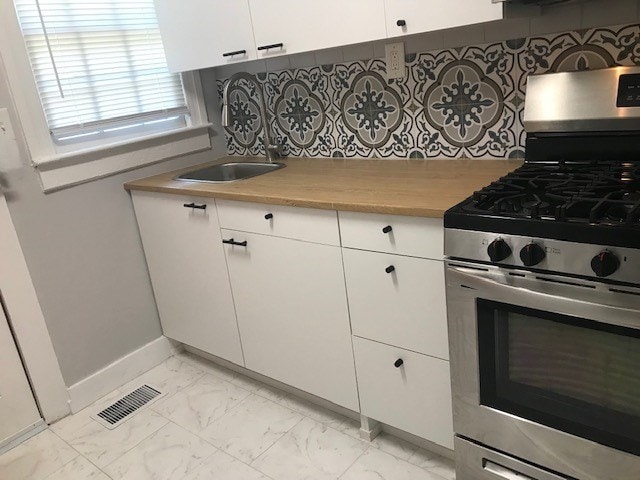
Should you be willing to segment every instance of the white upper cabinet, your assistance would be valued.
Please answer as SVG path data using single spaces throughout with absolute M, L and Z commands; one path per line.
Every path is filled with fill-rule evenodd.
M 155 6 L 169 70 L 173 72 L 186 71 L 257 59 L 248 0 L 188 0 L 181 2 L 174 0 L 155 0 Z
M 190 0 L 182 2 L 174 0 L 155 0 L 157 15 L 169 69 L 174 72 L 186 71 L 278 56 L 366 42 L 496 20 L 503 18 L 503 4 L 485 0 Z
M 494 3 L 490 0 L 384 0 L 387 28 L 387 37 L 394 37 L 419 33 L 502 19 L 503 15 L 503 3 Z
M 282 47 L 258 50 L 258 58 L 267 58 L 272 56 L 302 52 L 386 38 L 383 0 L 250 0 L 250 5 L 257 48 L 282 44 Z

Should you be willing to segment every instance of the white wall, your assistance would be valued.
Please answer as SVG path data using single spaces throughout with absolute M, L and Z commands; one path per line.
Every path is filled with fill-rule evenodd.
M 211 160 L 225 154 L 224 137 L 213 137 L 214 150 L 164 162 L 45 195 L 42 191 L 37 172 L 32 168 L 4 71 L 0 64 L 0 107 L 9 107 L 14 128 L 19 138 L 20 159 L 16 169 L 0 172 L 0 180 L 60 364 L 65 383 L 70 386 L 158 337 L 162 334 L 130 197 L 122 185 L 127 181 Z M 207 103 L 217 111 L 215 84 L 208 73 L 205 77 L 206 86 L 214 89 Z M 214 123 L 220 115 L 212 116 Z

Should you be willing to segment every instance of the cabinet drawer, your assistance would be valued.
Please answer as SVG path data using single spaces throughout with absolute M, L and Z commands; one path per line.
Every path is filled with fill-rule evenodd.
M 442 219 L 375 214 L 366 214 L 350 212 L 339 212 L 340 230 L 343 246 L 361 249 L 436 259 L 443 259 L 444 232 Z
M 354 337 L 353 341 L 361 409 L 363 415 L 416 435 L 448 448 L 453 449 L 453 425 L 449 362 L 364 339 Z M 397 360 L 402 360 L 402 365 L 395 367 Z
M 358 336 L 401 347 L 448 360 L 448 344 L 445 290 L 444 266 L 442 261 L 349 249 L 343 249 L 343 257 L 353 333 Z
M 216 200 L 221 228 L 257 233 L 330 245 L 340 245 L 340 239 L 336 211 L 264 204 L 222 200 Z

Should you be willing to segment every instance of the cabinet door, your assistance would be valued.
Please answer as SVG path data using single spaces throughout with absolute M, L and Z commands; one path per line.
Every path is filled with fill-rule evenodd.
M 238 242 L 247 242 L 246 246 L 226 245 L 226 253 L 247 368 L 265 375 L 353 410 L 359 410 L 350 330 L 340 248 L 257 234 L 222 229 L 223 237 Z
M 168 337 L 241 365 L 243 361 L 236 319 L 214 200 L 210 198 L 201 198 L 133 191 L 132 195 L 137 219 L 164 334 Z M 206 208 L 185 207 L 190 204 Z
M 256 52 L 248 0 L 189 0 L 182 2 L 174 0 L 155 0 L 155 6 L 169 70 L 173 72 L 185 71 L 256 59 Z M 246 52 L 232 55 L 224 55 L 242 50 Z
M 344 265 L 353 334 L 362 337 L 448 360 L 449 356 L 446 311 L 444 266 L 442 261 L 423 259 L 348 249 L 343 249 Z
M 387 30 L 388 37 L 393 37 L 443 29 L 501 19 L 503 18 L 503 3 L 492 3 L 493 0 L 384 0 L 385 6 Z M 398 21 L 405 21 L 405 26 L 399 26 Z
M 361 407 L 361 414 L 421 437 L 448 448 L 453 449 L 453 420 L 449 362 L 354 336 L 354 348 Z
M 257 47 L 282 43 L 283 47 L 258 51 L 259 58 L 283 54 L 288 54 L 363 42 L 385 38 L 386 34 L 384 16 L 384 0 L 250 0 L 251 15 L 253 20 L 255 39 Z

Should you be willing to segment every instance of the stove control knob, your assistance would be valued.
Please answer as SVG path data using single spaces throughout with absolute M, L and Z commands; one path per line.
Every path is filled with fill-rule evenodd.
M 591 262 L 591 267 L 592 269 L 598 277 L 606 277 L 611 275 L 616 272 L 620 265 L 620 262 L 616 255 L 610 252 L 611 251 L 604 250 L 594 257 Z
M 508 244 L 504 240 L 500 239 L 496 239 L 487 247 L 487 252 L 492 262 L 500 262 L 506 259 L 511 255 L 512 251 Z
M 534 266 L 538 264 L 543 261 L 546 255 L 545 250 L 541 246 L 536 243 L 532 242 L 521 249 L 520 253 L 520 257 L 522 261 L 525 266 L 530 267 Z

